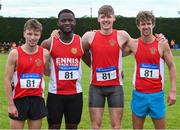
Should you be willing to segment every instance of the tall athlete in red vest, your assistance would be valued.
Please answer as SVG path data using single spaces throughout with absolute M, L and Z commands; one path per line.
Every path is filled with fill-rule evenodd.
M 27 120 L 29 129 L 40 129 L 42 122 L 42 118 L 46 116 L 47 112 L 44 101 L 43 97 L 45 84 L 44 83 L 43 73 L 46 72 L 48 73 L 49 55 L 49 51 L 37 45 L 41 35 L 42 29 L 42 25 L 38 21 L 34 19 L 30 19 L 25 23 L 24 28 L 24 33 L 23 33 L 25 40 L 25 44 L 11 51 L 8 57 L 5 74 L 5 78 L 4 82 L 8 100 L 8 109 L 9 117 L 11 118 L 10 123 L 10 127 L 13 129 L 23 129 L 26 118 Z M 14 89 L 12 90 L 11 84 L 12 76 L 14 81 Z
M 133 53 L 135 57 L 135 69 L 133 83 L 134 87 L 132 100 L 131 104 L 133 123 L 133 129 L 142 129 L 143 127 L 146 116 L 148 115 L 152 118 L 154 125 L 155 129 L 165 129 L 165 114 L 166 110 L 164 100 L 164 63 L 165 61 L 169 69 L 170 79 L 170 90 L 167 99 L 168 104 L 171 105 L 175 104 L 176 100 L 176 68 L 174 63 L 173 58 L 168 42 L 158 42 L 156 37 L 153 34 L 153 29 L 155 26 L 155 16 L 149 11 L 142 11 L 137 14 L 136 21 L 137 26 L 141 33 L 141 37 L 136 40 L 133 44 L 128 44 L 128 46 Z
M 77 129 L 79 123 L 81 118 L 83 101 L 81 84 L 80 84 L 82 72 L 81 67 L 81 60 L 83 53 L 82 45 L 80 36 L 73 33 L 74 29 L 76 23 L 74 14 L 71 10 L 65 9 L 60 11 L 58 15 L 58 25 L 60 30 L 59 34 L 60 34 L 57 38 L 53 37 L 44 41 L 41 45 L 46 48 L 50 51 L 51 59 L 51 66 L 50 70 L 51 70 L 50 76 L 49 89 L 47 102 L 48 114 L 48 121 L 49 129 L 60 129 L 61 125 L 63 114 L 65 118 L 65 125 L 66 129 Z

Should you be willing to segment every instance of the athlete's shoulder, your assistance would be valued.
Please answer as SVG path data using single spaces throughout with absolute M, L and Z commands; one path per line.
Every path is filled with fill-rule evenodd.
M 129 36 L 129 34 L 124 30 L 117 30 L 118 35 L 125 36 Z
M 20 48 L 15 48 L 17 49 L 12 49 L 9 53 L 10 56 L 14 56 L 18 55 L 18 49 Z
M 9 54 L 8 57 L 8 59 L 9 63 L 13 64 L 16 63 L 16 62 L 18 58 L 18 50 L 16 49 L 12 49 Z
M 90 30 L 92 31 L 88 31 L 82 36 L 85 37 L 93 37 L 91 36 L 95 35 L 95 33 L 99 30 Z
M 45 48 L 43 48 L 43 52 L 45 55 L 49 55 L 51 53 Z
M 86 43 L 91 44 L 93 40 L 97 30 L 96 31 L 92 30 L 94 31 L 89 31 L 84 34 L 82 38 L 83 43 Z

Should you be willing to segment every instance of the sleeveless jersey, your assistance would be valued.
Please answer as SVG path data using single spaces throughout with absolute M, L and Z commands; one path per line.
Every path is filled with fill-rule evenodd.
M 51 46 L 50 55 L 51 53 L 51 70 L 49 86 L 49 92 L 52 93 L 56 94 L 67 95 L 76 94 L 82 92 L 81 84 L 80 83 L 82 74 L 81 65 L 81 60 L 83 53 L 80 37 L 74 33 L 72 41 L 69 43 L 65 43 L 60 40 L 61 39 L 54 38 L 52 39 Z
M 134 75 L 133 84 L 136 90 L 141 92 L 148 93 L 158 92 L 162 90 L 163 89 L 164 81 L 164 61 L 160 56 L 158 49 L 158 42 L 159 41 L 155 40 L 151 43 L 143 43 L 142 39 L 140 37 L 138 40 L 138 46 L 137 51 L 135 55 L 135 70 Z
M 111 34 L 109 35 L 104 35 L 99 32 L 101 31 L 97 31 L 92 42 L 90 46 L 92 57 L 91 56 L 92 61 L 91 70 L 91 84 L 98 86 L 111 86 L 122 85 L 121 68 L 122 70 L 122 54 L 121 49 L 118 42 L 117 37 L 117 30 L 113 30 Z
M 27 96 L 38 96 L 43 97 L 44 95 L 44 87 L 45 87 L 43 75 L 44 71 L 44 65 L 43 52 L 43 48 L 38 46 L 38 52 L 34 54 L 28 54 L 23 51 L 21 47 L 19 47 L 17 48 L 18 54 L 17 66 L 13 76 L 13 78 L 15 86 L 13 90 L 13 99 L 20 98 Z

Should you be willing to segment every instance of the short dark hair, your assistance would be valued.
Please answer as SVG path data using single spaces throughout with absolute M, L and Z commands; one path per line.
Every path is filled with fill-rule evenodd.
M 32 29 L 37 30 L 41 32 L 42 32 L 42 30 L 43 28 L 41 23 L 36 19 L 29 19 L 24 25 L 24 31 L 28 29 Z
M 58 15 L 58 19 L 59 19 L 61 14 L 64 13 L 71 13 L 75 18 L 75 14 L 73 13 L 74 12 L 68 9 L 64 9 L 60 11 Z

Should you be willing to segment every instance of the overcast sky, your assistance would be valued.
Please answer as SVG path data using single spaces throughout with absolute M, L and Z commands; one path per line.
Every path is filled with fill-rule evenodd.
M 70 9 L 75 12 L 76 17 L 91 16 L 91 8 L 92 10 L 92 17 L 97 17 L 97 14 L 98 8 L 105 4 L 111 5 L 115 10 L 115 14 L 124 16 L 129 17 L 135 17 L 137 13 L 141 10 L 152 10 L 155 15 L 155 16 L 160 17 L 160 16 L 165 17 L 180 17 L 180 0 L 0 0 L 0 2 L 2 6 L 0 12 L 0 16 L 9 17 L 24 17 L 43 18 L 56 17 L 60 10 L 66 8 Z M 178 13 L 179 10 L 179 15 Z

